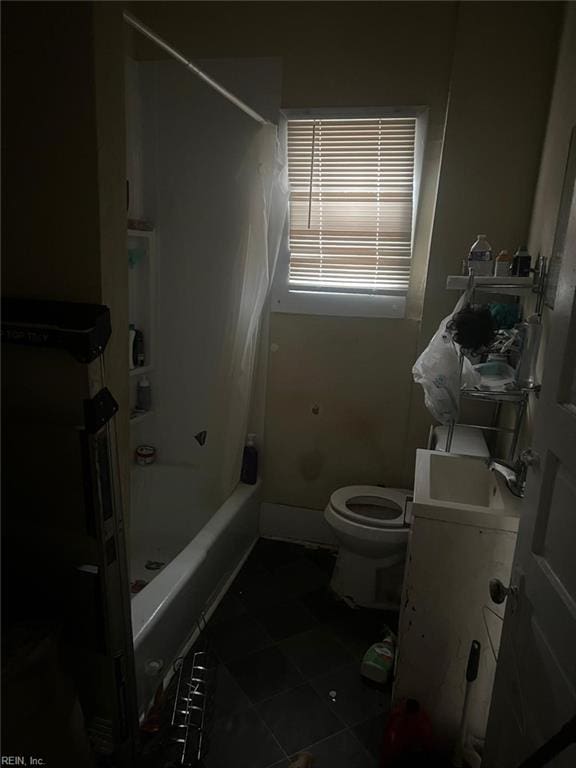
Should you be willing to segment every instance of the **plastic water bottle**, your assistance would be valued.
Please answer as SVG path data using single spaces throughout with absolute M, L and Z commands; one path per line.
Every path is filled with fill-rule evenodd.
M 489 276 L 493 274 L 492 249 L 484 234 L 479 234 L 476 240 L 471 247 L 468 258 L 468 268 L 475 276 Z

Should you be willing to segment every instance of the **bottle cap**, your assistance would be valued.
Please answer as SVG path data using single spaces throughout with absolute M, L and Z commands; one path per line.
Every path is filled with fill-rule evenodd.
M 247 436 L 247 440 L 246 444 L 249 445 L 254 445 L 256 438 L 256 434 L 254 433 L 248 433 Z

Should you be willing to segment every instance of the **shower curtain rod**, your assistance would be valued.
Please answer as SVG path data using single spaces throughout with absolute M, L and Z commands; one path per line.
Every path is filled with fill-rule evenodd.
M 174 58 L 185 66 L 193 73 L 214 89 L 249 116 L 263 125 L 272 123 L 250 107 L 217 82 L 166 42 L 134 16 L 128 12 L 124 11 L 123 14 L 124 21 L 170 54 Z

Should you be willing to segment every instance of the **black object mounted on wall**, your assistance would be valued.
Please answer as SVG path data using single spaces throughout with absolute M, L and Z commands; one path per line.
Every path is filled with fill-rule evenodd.
M 59 301 L 20 299 L 7 297 L 2 299 L 1 316 L 1 335 L 3 343 L 13 343 L 21 345 L 67 350 L 78 362 L 90 363 L 102 354 L 111 336 L 110 309 L 105 305 Z

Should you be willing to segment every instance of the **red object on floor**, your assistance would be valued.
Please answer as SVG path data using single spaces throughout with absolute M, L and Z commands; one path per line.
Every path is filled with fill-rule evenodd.
M 164 700 L 164 686 L 162 681 L 157 688 L 155 694 L 153 704 L 140 727 L 142 731 L 151 734 L 159 732 L 161 727 L 161 721 L 162 707 Z
M 419 703 L 413 699 L 409 699 L 400 703 L 391 713 L 386 724 L 384 731 L 380 768 L 391 768 L 396 765 L 407 765 L 411 763 L 411 758 L 415 758 L 415 762 L 432 753 L 433 745 L 432 727 L 429 716 L 420 708 Z

